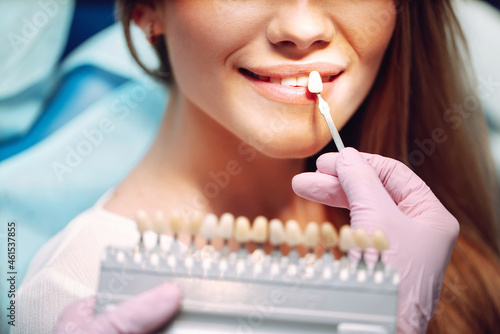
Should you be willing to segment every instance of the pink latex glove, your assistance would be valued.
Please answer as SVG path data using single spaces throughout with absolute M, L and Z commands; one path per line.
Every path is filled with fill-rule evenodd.
M 180 289 L 174 284 L 162 284 L 154 288 L 146 291 L 121 303 L 114 310 L 96 315 L 94 313 L 95 297 L 92 297 L 78 301 L 68 306 L 61 315 L 54 329 L 54 333 L 60 334 L 64 333 L 93 334 L 134 333 L 150 333 L 156 330 L 174 316 L 178 310 L 180 305 L 181 295 Z
M 317 173 L 303 173 L 295 176 L 292 181 L 293 190 L 301 197 L 331 206 L 350 209 L 352 230 L 363 227 L 369 234 L 377 229 L 382 230 L 388 238 L 391 248 L 384 253 L 384 262 L 397 269 L 401 276 L 398 311 L 398 333 L 424 333 L 436 309 L 439 300 L 444 273 L 450 259 L 459 231 L 458 221 L 449 213 L 424 182 L 405 165 L 395 160 L 377 155 L 361 153 L 352 148 L 347 148 L 338 153 L 327 153 L 317 159 Z

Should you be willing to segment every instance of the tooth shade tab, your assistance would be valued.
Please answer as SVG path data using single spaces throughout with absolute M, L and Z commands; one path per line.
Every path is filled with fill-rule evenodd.
M 178 233 L 182 230 L 184 226 L 184 222 L 182 217 L 179 211 L 177 210 L 173 210 L 170 215 L 170 229 L 174 235 Z
M 339 243 L 339 247 L 341 251 L 346 252 L 355 247 L 356 245 L 356 241 L 355 243 L 354 237 L 350 228 L 351 227 L 347 225 L 343 225 L 340 230 Z
M 251 236 L 250 222 L 248 218 L 243 216 L 241 216 L 236 219 L 235 224 L 235 239 L 240 243 L 244 243 L 250 240 Z
M 136 221 L 138 231 L 142 234 L 146 231 L 151 229 L 151 224 L 148 216 L 146 212 L 142 210 L 138 210 L 136 213 L 135 218 L 135 223 Z
M 353 235 L 357 246 L 363 251 L 365 250 L 372 245 L 371 239 L 364 228 L 359 228 L 353 232 Z
M 385 234 L 380 230 L 375 230 L 372 235 L 373 243 L 374 248 L 379 252 L 383 252 L 389 248 L 389 242 Z
M 233 235 L 235 217 L 230 213 L 224 213 L 220 218 L 219 222 L 218 231 L 217 235 L 224 239 L 230 239 Z
M 200 231 L 199 232 L 202 236 L 208 240 L 210 240 L 214 238 L 216 234 L 218 219 L 216 215 L 210 213 L 205 216 L 201 225 Z
M 259 216 L 254 219 L 252 231 L 253 242 L 254 241 L 258 243 L 264 243 L 267 239 L 267 234 L 268 221 L 266 217 L 262 216 Z
M 186 229 L 189 234 L 193 236 L 199 233 L 200 228 L 203 221 L 203 215 L 199 212 L 194 212 L 190 217 L 187 223 L 187 225 Z
M 321 225 L 321 233 L 323 241 L 326 247 L 329 248 L 334 247 L 338 242 L 338 235 L 336 231 L 333 226 L 328 222 L 326 222 Z
M 158 210 L 154 213 L 153 220 L 153 231 L 158 234 L 162 234 L 167 228 L 167 226 L 163 211 L 159 210 Z
M 278 246 L 285 242 L 285 231 L 281 220 L 277 219 L 272 219 L 269 224 L 269 238 L 270 244 L 274 246 Z
M 311 93 L 321 93 L 323 89 L 323 85 L 321 76 L 320 76 L 319 72 L 315 71 L 312 71 L 309 76 L 308 89 Z
M 308 247 L 308 248 L 312 248 L 316 247 L 317 244 L 319 239 L 319 228 L 317 223 L 315 222 L 311 222 L 307 224 L 304 234 L 304 245 Z
M 289 246 L 294 247 L 301 243 L 303 239 L 302 230 L 301 232 L 300 227 L 297 221 L 293 220 L 290 220 L 286 222 L 285 230 L 286 242 Z
M 240 72 L 246 75 L 261 81 L 265 82 L 269 82 L 273 84 L 277 84 L 285 86 L 296 87 L 308 87 L 310 80 L 309 75 L 301 75 L 293 77 L 272 77 L 260 75 L 254 73 L 248 70 L 244 69 L 240 69 Z M 333 75 L 331 76 L 324 76 L 320 78 L 322 82 L 328 82 L 335 78 L 338 75 Z

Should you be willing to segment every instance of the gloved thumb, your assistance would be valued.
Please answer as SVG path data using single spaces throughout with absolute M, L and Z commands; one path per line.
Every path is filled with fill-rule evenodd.
M 97 330 L 93 333 L 147 333 L 152 332 L 167 322 L 178 310 L 180 305 L 181 295 L 180 289 L 175 284 L 162 284 L 156 287 L 131 298 L 123 302 L 111 311 L 99 314 L 95 319 L 92 326 Z
M 378 227 L 385 225 L 399 215 L 403 215 L 398 209 L 394 201 L 383 185 L 378 174 L 375 170 L 363 157 L 358 151 L 352 148 L 346 148 L 340 152 L 337 162 L 337 176 L 342 188 L 349 203 L 349 208 L 351 212 L 351 224 L 353 228 L 365 227 L 367 231 L 372 231 Z

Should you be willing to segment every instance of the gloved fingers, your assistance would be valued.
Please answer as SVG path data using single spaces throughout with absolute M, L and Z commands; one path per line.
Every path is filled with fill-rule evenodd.
M 340 154 L 337 164 L 337 172 L 339 181 L 349 202 L 351 214 L 351 224 L 353 228 L 363 227 L 370 232 L 377 228 L 390 225 L 391 221 L 400 221 L 405 218 L 399 210 L 391 197 L 381 182 L 377 173 L 366 161 L 359 152 L 350 148 L 346 148 Z
M 292 188 L 297 195 L 309 200 L 321 203 L 329 206 L 343 208 L 349 208 L 349 203 L 337 177 L 316 172 L 317 173 L 312 173 L 302 173 L 295 176 L 292 180 Z
M 103 333 L 148 333 L 157 329 L 165 323 L 176 314 L 180 306 L 181 296 L 180 290 L 175 284 L 165 283 L 131 298 L 123 302 L 111 311 L 100 314 L 96 317 L 93 324 L 94 332 Z
M 57 334 L 78 332 L 77 329 L 81 329 L 86 327 L 92 320 L 94 316 L 95 295 L 75 302 L 67 307 L 65 309 L 61 314 L 54 329 L 54 333 Z
M 437 199 L 430 189 L 412 170 L 402 163 L 396 160 L 378 155 L 366 153 L 359 153 L 369 165 L 373 167 L 387 192 L 390 194 L 394 201 L 404 213 L 413 217 L 417 216 L 426 211 L 429 206 L 424 205 L 426 201 L 430 201 L 430 206 L 435 207 L 435 203 Z M 317 167 L 319 172 L 335 176 L 338 176 L 338 161 L 343 159 L 341 156 L 344 151 L 341 153 L 328 153 L 319 157 L 317 161 Z M 355 149 L 348 148 L 350 151 Z

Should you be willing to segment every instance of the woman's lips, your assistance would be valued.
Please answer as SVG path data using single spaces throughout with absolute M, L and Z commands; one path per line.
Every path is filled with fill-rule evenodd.
M 290 86 L 281 84 L 278 80 L 267 77 L 259 76 L 245 69 L 240 69 L 239 71 L 252 85 L 258 93 L 268 99 L 287 104 L 297 104 L 301 105 L 310 104 L 316 100 L 316 94 L 310 93 L 307 87 L 307 82 L 303 82 L 299 76 L 298 84 L 299 86 Z M 328 94 L 336 80 L 344 72 L 341 72 L 334 76 L 323 77 L 323 93 Z M 289 77 L 283 80 L 288 81 Z

